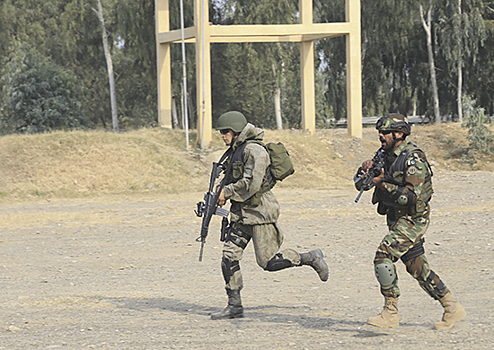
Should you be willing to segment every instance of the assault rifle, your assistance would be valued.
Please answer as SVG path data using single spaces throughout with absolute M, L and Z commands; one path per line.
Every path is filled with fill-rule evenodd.
M 363 192 L 369 190 L 378 183 L 372 184 L 373 179 L 381 174 L 382 170 L 384 166 L 385 158 L 385 151 L 381 147 L 376 153 L 372 160 L 373 162 L 372 166 L 368 170 L 363 176 L 356 176 L 355 180 L 354 182 L 356 186 L 360 184 L 360 191 L 355 201 L 357 204 Z M 360 168 L 358 172 L 359 173 L 363 170 Z
M 226 152 L 219 162 L 213 162 L 213 167 L 211 173 L 208 192 L 205 193 L 204 200 L 197 203 L 197 209 L 195 213 L 198 217 L 202 217 L 201 233 L 197 240 L 201 242 L 199 261 L 202 261 L 203 250 L 207 235 L 208 235 L 209 225 L 213 215 L 218 215 L 223 217 L 222 222 L 222 237 L 228 226 L 228 219 L 229 211 L 218 206 L 218 198 L 224 186 L 227 175 L 226 174 L 216 190 L 214 188 L 216 180 L 225 169 L 225 167 L 222 161 L 230 152 Z M 227 173 L 228 173 L 231 167 L 228 167 Z

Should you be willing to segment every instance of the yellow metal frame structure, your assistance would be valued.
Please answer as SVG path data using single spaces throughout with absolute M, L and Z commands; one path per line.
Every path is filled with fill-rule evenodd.
M 315 133 L 315 93 L 314 70 L 314 41 L 320 39 L 346 35 L 347 79 L 347 110 L 348 132 L 350 136 L 362 137 L 362 102 L 361 61 L 360 0 L 346 0 L 346 22 L 313 23 L 313 0 L 299 0 L 300 23 L 281 25 L 211 25 L 203 20 L 209 18 L 208 4 L 210 0 L 194 0 L 194 27 L 184 28 L 184 38 L 186 43 L 195 43 L 196 49 L 197 118 L 198 142 L 201 146 L 212 141 L 211 71 L 210 62 L 210 43 L 273 42 L 300 42 L 301 53 L 302 129 L 309 133 Z M 171 128 L 172 104 L 170 43 L 180 43 L 182 39 L 181 30 L 169 30 L 169 0 L 155 0 L 156 37 L 158 80 L 158 122 L 163 127 Z

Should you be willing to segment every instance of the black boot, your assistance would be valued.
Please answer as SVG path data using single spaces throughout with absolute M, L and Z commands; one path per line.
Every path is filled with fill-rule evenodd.
M 217 313 L 211 314 L 211 319 L 216 320 L 220 319 L 243 318 L 243 308 L 241 303 L 240 292 L 239 290 L 234 290 L 226 289 L 228 297 L 228 304 L 226 308 L 221 311 Z
M 327 281 L 329 277 L 329 269 L 324 259 L 322 251 L 320 249 L 316 249 L 309 252 L 300 254 L 301 258 L 301 265 L 308 265 L 312 267 L 318 274 L 322 282 L 323 281 Z

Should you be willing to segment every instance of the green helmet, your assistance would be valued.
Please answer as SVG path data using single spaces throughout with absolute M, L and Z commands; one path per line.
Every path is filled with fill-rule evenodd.
M 237 133 L 242 131 L 247 124 L 247 121 L 245 117 L 242 113 L 235 111 L 230 111 L 221 115 L 218 119 L 216 130 L 221 130 L 230 129 Z
M 411 135 L 411 130 L 410 125 L 407 118 L 400 114 L 389 114 L 383 117 L 382 117 L 377 121 L 376 126 L 377 131 L 396 131 L 403 132 L 404 135 Z

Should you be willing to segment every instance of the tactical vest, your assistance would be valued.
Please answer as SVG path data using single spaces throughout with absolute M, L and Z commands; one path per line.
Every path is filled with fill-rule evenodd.
M 398 199 L 388 195 L 386 190 L 381 190 L 377 191 L 379 202 L 386 207 L 392 207 L 397 218 L 407 213 L 413 216 L 414 215 L 424 212 L 433 195 L 432 180 L 433 173 L 423 151 L 411 142 L 409 142 L 406 147 L 394 161 L 388 169 L 385 169 L 384 182 L 391 183 L 403 188 L 406 186 L 405 180 L 405 173 L 407 170 L 407 160 L 410 155 L 415 152 L 418 152 L 422 162 L 427 166 L 429 174 L 425 180 L 423 186 L 423 190 L 418 197 L 417 195 L 415 205 L 409 206 L 400 205 Z M 384 215 L 383 209 L 385 208 L 378 208 L 378 212 Z
M 261 141 L 255 140 L 247 140 L 238 147 L 230 158 L 228 162 L 232 164 L 231 170 L 226 180 L 225 184 L 227 185 L 238 181 L 243 177 L 244 169 L 243 153 L 245 148 L 248 143 L 256 143 L 262 146 L 266 149 L 266 146 Z M 264 175 L 261 185 L 260 190 L 243 203 L 255 206 L 261 204 L 261 199 L 262 195 L 272 189 L 275 185 L 276 181 L 269 170 L 268 166 Z

